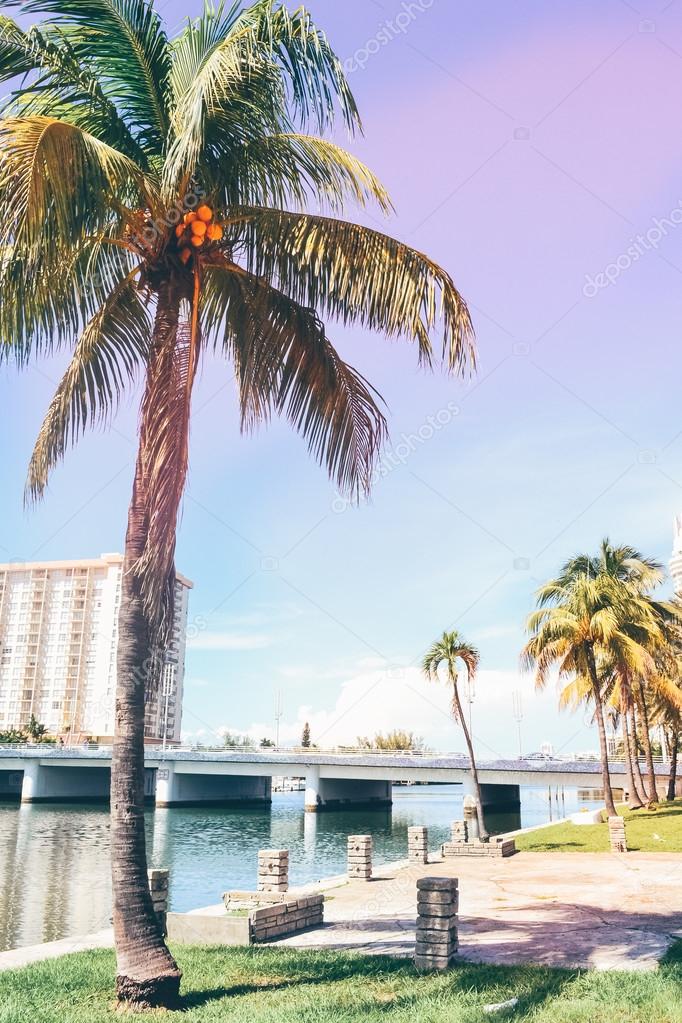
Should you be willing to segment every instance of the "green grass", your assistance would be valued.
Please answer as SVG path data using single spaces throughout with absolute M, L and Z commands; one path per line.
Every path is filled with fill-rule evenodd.
M 180 1023 L 435 1023 L 474 1023 L 485 1020 L 532 1021 L 536 1023 L 682 1023 L 682 943 L 677 944 L 656 973 L 595 973 L 527 967 L 494 967 L 464 963 L 441 975 L 418 975 L 410 962 L 383 957 L 276 949 L 181 948 L 176 951 L 184 973 L 182 1013 L 155 1012 L 148 1018 L 174 1020 Z M 121 1023 L 113 1005 L 114 956 L 109 950 L 75 954 L 0 975 L 0 1023 Z M 501 1002 L 517 996 L 518 1006 L 491 1015 L 484 1012 L 484 1004 Z
M 682 801 L 660 804 L 657 809 L 632 811 L 620 806 L 619 811 L 626 821 L 626 838 L 629 850 L 652 852 L 682 852 Z M 517 849 L 525 851 L 592 852 L 605 852 L 609 850 L 608 827 L 606 823 L 595 825 L 577 825 L 567 822 L 515 837 Z

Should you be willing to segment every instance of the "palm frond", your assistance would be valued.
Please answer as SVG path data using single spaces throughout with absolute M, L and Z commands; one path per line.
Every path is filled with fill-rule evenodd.
M 24 116 L 44 115 L 71 121 L 132 158 L 145 170 L 149 169 L 146 153 L 135 140 L 128 126 L 112 101 L 104 95 L 100 80 L 78 59 L 67 39 L 57 28 L 47 26 L 43 33 L 36 25 L 25 32 L 9 17 L 0 14 L 0 82 L 13 81 L 20 75 L 24 84 L 16 85 L 5 103 L 6 107 Z
M 164 169 L 164 195 L 173 197 L 179 184 L 200 171 L 200 161 L 211 132 L 211 122 L 217 118 L 223 129 L 222 135 L 237 137 L 250 132 L 248 118 L 260 126 L 260 135 L 283 131 L 291 123 L 287 109 L 287 98 L 291 100 L 292 112 L 304 128 L 311 118 L 321 132 L 332 121 L 336 101 L 349 128 L 359 123 L 355 104 L 338 59 L 303 7 L 292 13 L 268 0 L 262 0 L 241 11 L 235 3 L 226 10 L 222 2 L 217 9 L 206 6 L 203 16 L 190 22 L 175 44 L 171 85 L 173 97 L 173 142 Z M 240 108 L 247 124 L 238 125 L 233 122 Z M 254 89 L 261 102 L 249 102 Z
M 354 495 L 369 489 L 373 470 L 386 435 L 386 422 L 377 404 L 377 395 L 362 377 L 342 360 L 326 336 L 323 326 L 310 310 L 302 308 L 285 295 L 235 266 L 233 271 L 216 268 L 206 270 L 212 289 L 209 293 L 208 319 L 223 324 L 225 343 L 235 362 L 239 387 L 243 428 L 251 428 L 274 413 L 285 416 L 307 442 L 309 451 L 324 466 L 339 488 Z
M 295 204 L 301 208 L 311 201 L 326 205 L 333 210 L 340 210 L 348 199 L 361 206 L 373 201 L 386 213 L 392 209 L 387 192 L 369 168 L 351 154 L 334 143 L 318 137 L 288 132 L 258 136 L 235 145 L 225 152 L 217 148 L 210 155 L 209 176 L 214 190 L 227 208 L 249 203 L 256 203 L 280 208 Z
M 18 250 L 28 256 L 58 263 L 67 257 L 72 247 L 82 242 L 85 236 L 107 230 L 119 215 L 120 204 L 126 199 L 148 202 L 152 191 L 151 183 L 139 166 L 130 158 L 73 124 L 49 117 L 37 116 L 22 118 L 6 118 L 0 121 L 0 247 Z
M 27 253 L 18 246 L 6 248 L 4 259 L 0 259 L 0 362 L 11 360 L 23 368 L 33 356 L 50 355 L 64 347 L 72 349 L 90 321 L 96 316 L 111 294 L 136 265 L 127 249 L 107 243 L 105 239 L 92 238 L 74 246 L 57 258 L 49 250 Z
M 171 66 L 170 47 L 161 19 L 151 0 L 24 0 L 22 7 L 25 12 L 55 14 L 67 35 L 76 56 L 94 68 L 106 94 L 121 112 L 135 137 L 150 156 L 161 156 L 165 145 L 169 127 L 168 97 L 167 92 Z
M 29 466 L 26 493 L 27 499 L 36 500 L 43 496 L 52 469 L 63 456 L 68 446 L 74 443 L 86 428 L 99 422 L 104 424 L 112 417 L 124 387 L 134 379 L 137 371 L 145 365 L 150 343 L 150 321 L 134 280 L 136 272 L 128 277 L 113 291 L 99 312 L 88 325 L 77 343 L 73 356 L 50 405 L 36 442 Z
M 425 255 L 381 233 L 362 226 L 327 217 L 248 207 L 234 212 L 234 241 L 252 273 L 274 282 L 301 305 L 315 308 L 347 324 L 357 323 L 392 337 L 406 337 L 418 343 L 420 362 L 431 365 L 433 356 L 431 334 L 439 328 L 442 338 L 442 357 L 451 371 L 462 373 L 475 366 L 471 321 L 466 305 L 449 275 Z

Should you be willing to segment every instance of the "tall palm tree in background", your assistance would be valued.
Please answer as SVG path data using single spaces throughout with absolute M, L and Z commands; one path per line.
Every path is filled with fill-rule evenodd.
M 680 603 L 676 600 L 672 602 L 679 616 L 665 623 L 665 643 L 658 648 L 655 655 L 656 670 L 650 681 L 649 692 L 650 721 L 661 729 L 665 751 L 669 760 L 669 778 L 667 792 L 667 799 L 671 800 L 675 798 L 678 764 L 679 745 L 682 739 L 682 624 L 679 619 Z
M 648 655 L 645 648 L 627 633 L 632 622 L 637 621 L 642 630 L 649 628 L 653 634 L 657 626 L 652 617 L 644 617 L 633 591 L 625 584 L 605 574 L 595 576 L 579 573 L 562 576 L 540 588 L 537 595 L 538 609 L 529 616 L 527 626 L 530 637 L 522 653 L 522 666 L 535 672 L 536 687 L 544 689 L 552 670 L 557 669 L 560 681 L 576 679 L 589 686 L 598 732 L 605 802 L 608 815 L 616 815 L 610 777 L 604 710 L 602 662 L 621 659 L 629 665 L 644 663 Z
M 665 625 L 677 616 L 675 604 L 654 600 L 650 592 L 664 580 L 664 571 L 661 563 L 646 557 L 635 548 L 627 545 L 613 546 L 607 537 L 602 542 L 598 557 L 578 556 L 564 566 L 564 574 L 578 573 L 582 570 L 606 576 L 627 585 L 633 592 L 633 598 L 638 606 L 630 621 L 624 623 L 624 631 L 636 644 L 612 651 L 616 684 L 613 697 L 621 712 L 627 745 L 624 751 L 633 784 L 630 791 L 637 794 L 634 804 L 642 801 L 652 803 L 658 798 L 650 734 L 649 709 L 652 693 L 656 690 L 665 704 L 679 699 L 679 693 L 656 667 L 656 656 L 665 658 L 670 636 Z M 645 788 L 639 765 L 639 738 L 642 745 L 647 766 L 647 779 Z M 641 725 L 637 729 L 637 715 Z
M 14 87 L 0 114 L 0 346 L 19 363 L 66 349 L 72 357 L 47 413 L 31 460 L 27 488 L 30 499 L 43 496 L 51 469 L 86 427 L 108 422 L 123 393 L 142 380 L 139 443 L 125 544 L 111 792 L 114 919 L 118 999 L 141 1006 L 174 1004 L 181 976 L 157 926 L 147 885 L 144 836 L 143 760 L 145 687 L 154 684 L 172 620 L 177 517 L 186 479 L 191 398 L 198 365 L 211 350 L 233 365 L 244 429 L 279 413 L 287 418 L 340 487 L 354 494 L 366 489 L 387 428 L 374 390 L 335 351 L 320 316 L 414 341 L 421 364 L 433 363 L 432 337 L 437 329 L 447 369 L 460 374 L 473 365 L 471 325 L 465 304 L 447 273 L 423 255 L 379 232 L 334 218 L 348 201 L 391 209 L 386 193 L 374 175 L 348 152 L 308 132 L 326 133 L 338 114 L 350 133 L 359 126 L 358 112 L 338 59 L 303 7 L 291 12 L 271 1 L 212 7 L 169 40 L 158 13 L 148 0 L 24 0 L 22 14 L 47 16 L 27 32 L 6 16 L 0 20 L 0 78 Z
M 655 655 L 665 644 L 665 624 L 676 612 L 672 604 L 653 600 L 648 591 L 663 578 L 662 567 L 629 546 L 614 547 L 605 538 L 597 556 L 581 554 L 567 560 L 558 577 L 539 589 L 537 597 L 539 608 L 527 621 L 531 637 L 522 655 L 525 666 L 535 670 L 537 686 L 543 687 L 552 668 L 558 668 L 560 680 L 567 682 L 561 695 L 561 705 L 574 705 L 587 701 L 593 707 L 599 735 L 606 804 L 610 814 L 615 810 L 610 782 L 604 713 L 604 707 L 609 701 L 621 717 L 629 789 L 634 807 L 641 806 L 646 793 L 641 790 L 636 738 L 628 724 L 641 704 L 644 679 L 663 691 L 665 683 L 657 678 Z M 656 783 L 652 759 L 649 752 L 649 800 L 656 799 Z
M 459 692 L 458 677 L 460 666 L 464 667 L 468 682 L 473 682 L 480 662 L 480 654 L 477 648 L 466 641 L 456 630 L 442 632 L 442 636 L 432 644 L 422 660 L 422 671 L 429 681 L 440 681 L 439 673 L 444 667 L 447 681 L 451 689 L 452 696 L 451 703 L 452 715 L 462 729 L 470 760 L 480 839 L 487 840 L 489 836 L 485 824 L 480 786 L 471 736 L 464 715 Z

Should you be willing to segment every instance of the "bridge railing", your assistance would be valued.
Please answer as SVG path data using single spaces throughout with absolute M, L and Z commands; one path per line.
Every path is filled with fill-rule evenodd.
M 171 756 L 177 753 L 246 753 L 285 757 L 302 757 L 315 755 L 375 757 L 379 759 L 384 757 L 403 756 L 418 759 L 455 759 L 468 760 L 468 755 L 457 751 L 413 750 L 380 750 L 349 746 L 312 747 L 240 746 L 185 744 L 163 746 L 160 742 L 146 745 L 147 753 Z M 71 752 L 89 751 L 110 754 L 112 750 L 111 744 L 87 743 L 60 744 L 27 742 L 23 743 L 0 743 L 0 751 L 12 751 L 17 752 L 43 750 L 46 754 L 55 753 L 67 755 Z M 547 763 L 599 762 L 599 754 L 595 753 L 559 753 L 551 755 L 530 755 L 522 757 L 517 755 L 499 756 L 500 760 L 523 761 L 536 764 Z M 626 760 L 623 754 L 609 755 L 609 762 L 622 763 Z M 660 765 L 669 761 L 659 755 L 653 757 L 654 763 Z

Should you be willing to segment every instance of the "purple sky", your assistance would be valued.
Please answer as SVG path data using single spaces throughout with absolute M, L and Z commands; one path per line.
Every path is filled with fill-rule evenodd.
M 682 87 L 682 2 L 538 2 L 312 0 L 309 7 L 347 65 L 364 120 L 365 136 L 350 147 L 377 171 L 393 197 L 398 215 L 388 222 L 372 211 L 361 218 L 419 247 L 447 267 L 472 307 L 481 357 L 477 378 L 466 383 L 417 372 L 413 349 L 356 331 L 330 330 L 344 354 L 375 383 L 390 405 L 392 445 L 371 503 L 344 511 L 326 478 L 283 424 L 251 438 L 239 438 L 229 370 L 216 363 L 205 365 L 196 395 L 191 480 L 181 527 L 177 566 L 197 582 L 189 610 L 199 629 L 188 656 L 186 731 L 207 737 L 217 728 L 271 730 L 274 690 L 284 690 L 283 737 L 295 739 L 307 717 L 321 745 L 400 725 L 418 730 L 434 747 L 459 749 L 463 743 L 448 719 L 446 695 L 421 682 L 416 666 L 425 648 L 444 627 L 455 626 L 482 647 L 482 670 L 474 706 L 474 729 L 480 754 L 516 750 L 511 691 L 523 689 L 525 749 L 547 740 L 570 749 L 592 748 L 596 741 L 581 715 L 558 717 L 554 692 L 537 697 L 516 669 L 533 590 L 576 550 L 594 548 L 605 534 L 668 561 L 673 515 L 682 509 L 679 333 L 682 308 L 682 143 L 677 116 Z M 0 382 L 7 441 L 2 462 L 4 560 L 88 555 L 121 548 L 132 466 L 135 407 L 124 408 L 111 435 L 89 437 L 57 472 L 45 505 L 28 515 L 20 504 L 25 464 L 62 361 L 19 375 L 5 367 Z M 188 8 L 172 0 L 158 6 L 173 28 Z

